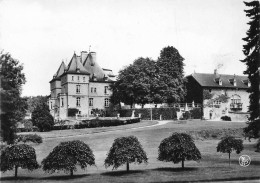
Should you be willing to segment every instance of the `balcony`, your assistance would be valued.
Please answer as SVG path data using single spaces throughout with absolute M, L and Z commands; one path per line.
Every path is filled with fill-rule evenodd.
M 242 104 L 244 103 L 231 103 L 230 105 L 230 109 L 233 110 L 242 110 Z

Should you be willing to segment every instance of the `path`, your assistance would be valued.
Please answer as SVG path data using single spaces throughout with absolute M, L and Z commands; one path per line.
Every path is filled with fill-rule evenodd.
M 85 136 L 92 135 L 96 133 L 101 134 L 99 133 L 115 132 L 123 131 L 132 130 L 147 128 L 158 126 L 164 125 L 170 122 L 174 122 L 171 120 L 167 120 L 163 121 L 158 121 L 158 123 L 153 125 L 147 126 L 137 127 L 126 129 L 111 130 L 98 132 L 94 132 L 85 134 L 71 135 L 62 136 L 50 137 L 46 137 L 43 139 L 56 139 L 61 138 L 76 137 L 80 137 Z

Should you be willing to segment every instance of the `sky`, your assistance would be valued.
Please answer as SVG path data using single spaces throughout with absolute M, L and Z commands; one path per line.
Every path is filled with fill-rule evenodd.
M 176 48 L 184 59 L 184 71 L 186 76 L 194 72 L 201 73 L 213 73 L 215 68 L 219 68 L 219 74 L 231 74 L 242 75 L 246 67 L 244 63 L 240 62 L 244 57 L 242 50 L 245 43 L 242 39 L 249 27 L 247 24 L 248 20 L 243 9 L 247 9 L 242 0 L 97 0 L 0 0 L 0 49 L 10 53 L 12 57 L 19 60 L 24 65 L 24 71 L 27 81 L 23 88 L 22 96 L 50 95 L 49 83 L 62 61 L 68 64 L 74 52 L 79 55 L 81 51 L 94 51 L 97 55 L 97 61 L 102 68 L 112 69 L 114 74 L 140 57 L 148 57 L 156 60 L 159 56 L 161 50 L 168 45 Z

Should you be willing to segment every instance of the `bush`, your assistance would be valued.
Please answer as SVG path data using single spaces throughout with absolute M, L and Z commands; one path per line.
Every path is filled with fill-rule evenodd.
M 58 146 L 56 146 L 53 150 L 47 157 L 43 159 L 42 163 L 43 167 L 43 170 L 50 173 L 54 173 L 57 170 L 62 170 L 66 173 L 70 173 L 71 176 L 73 176 L 73 172 L 77 170 L 76 165 L 80 165 L 81 169 L 85 169 L 88 165 L 95 165 L 95 158 L 93 153 L 89 146 L 83 142 L 78 140 L 74 140 L 74 141 L 61 142 Z
M 20 167 L 23 169 L 27 169 L 31 171 L 35 169 L 39 168 L 39 166 L 37 162 L 36 157 L 35 149 L 32 147 L 28 145 L 24 144 L 20 144 L 18 145 L 14 145 L 6 147 L 5 149 L 1 151 L 1 159 L 0 157 L 1 163 L 1 171 L 5 172 L 5 171 L 9 170 L 13 170 L 15 167 L 15 177 L 17 177 L 18 167 Z
M 98 115 L 100 117 L 105 117 L 106 112 L 102 109 L 95 108 L 97 109 L 92 109 L 91 112 L 92 115 L 97 116 Z
M 77 114 L 79 110 L 76 108 L 68 108 L 68 115 L 69 117 L 73 117 Z
M 126 168 L 128 172 L 129 170 L 129 164 L 134 162 L 138 162 L 139 164 L 144 162 L 147 163 L 148 158 L 140 143 L 137 138 L 133 136 L 128 136 L 130 137 L 123 137 L 115 139 L 113 144 L 109 151 L 106 159 L 105 160 L 105 167 L 113 166 L 113 169 L 117 169 L 120 165 L 126 164 Z
M 228 153 L 229 155 L 229 167 L 230 165 L 230 155 L 233 150 L 235 150 L 237 154 L 238 154 L 242 151 L 244 147 L 243 146 L 243 141 L 240 139 L 235 139 L 235 138 L 231 136 L 226 136 L 228 137 L 224 137 L 218 144 L 217 148 L 217 152 Z
M 168 162 L 172 162 L 176 164 L 177 163 L 182 162 L 182 168 L 184 168 L 184 161 L 187 160 L 192 160 L 196 161 L 201 159 L 201 154 L 197 147 L 195 145 L 194 141 L 191 136 L 185 133 L 173 133 L 170 137 L 166 138 L 160 143 L 159 147 L 159 151 L 158 160 Z
M 36 107 L 32 113 L 32 121 L 34 126 L 38 127 L 40 131 L 48 131 L 52 130 L 52 129 L 54 125 L 54 121 L 53 117 L 50 113 L 48 107 L 44 102 L 43 104 L 36 105 Z
M 201 108 L 194 108 L 188 112 L 190 112 L 190 115 L 193 120 L 194 119 L 201 119 L 202 115 L 202 113 Z
M 183 114 L 183 119 L 186 120 L 191 118 L 191 115 L 189 111 L 185 111 Z
M 15 141 L 17 142 L 15 143 L 22 142 L 24 143 L 29 142 L 38 143 L 42 143 L 42 137 L 36 134 L 29 134 L 25 135 L 17 135 Z
M 164 120 L 178 119 L 177 118 L 177 111 L 179 111 L 179 109 L 175 108 L 152 108 L 152 116 L 153 120 L 159 120 L 161 115 Z M 113 115 L 116 116 L 119 112 L 121 118 L 122 117 L 131 117 L 132 115 L 132 111 L 135 110 L 135 117 L 138 117 L 139 113 L 141 114 L 141 118 L 144 120 L 150 120 L 151 118 L 151 109 L 149 108 L 144 108 L 140 109 L 124 109 L 116 111 L 115 110 Z
M 221 120 L 226 121 L 231 121 L 231 117 L 227 116 L 223 116 L 222 115 Z

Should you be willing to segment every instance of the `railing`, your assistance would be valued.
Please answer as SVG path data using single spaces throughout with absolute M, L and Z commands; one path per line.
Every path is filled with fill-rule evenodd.
M 88 115 L 86 114 L 76 114 L 76 118 L 77 120 L 84 119 L 88 118 Z
M 190 108 L 201 108 L 201 104 L 199 103 L 175 103 L 177 104 L 173 104 L 173 107 L 180 108 L 185 108 L 186 106 L 186 104 L 187 104 L 187 107 Z
M 242 104 L 244 103 L 231 103 L 230 105 L 230 109 L 242 109 Z

